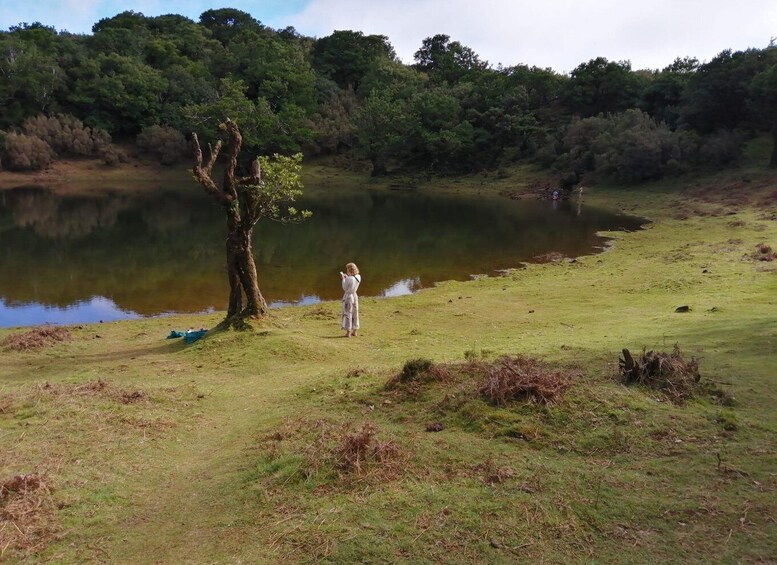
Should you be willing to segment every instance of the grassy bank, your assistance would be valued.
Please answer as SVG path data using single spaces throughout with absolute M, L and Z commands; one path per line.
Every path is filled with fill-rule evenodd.
M 6 493 L 0 534 L 2 559 L 67 562 L 440 562 L 464 563 L 561 562 L 769 562 L 777 553 L 777 453 L 774 379 L 777 372 L 777 261 L 758 261 L 757 244 L 777 245 L 777 176 L 755 169 L 631 188 L 594 187 L 585 191 L 586 202 L 650 217 L 652 224 L 640 232 L 610 234 L 615 243 L 606 253 L 519 269 L 502 277 L 448 283 L 402 298 L 362 300 L 362 331 L 357 339 L 343 339 L 338 325 L 339 303 L 279 309 L 249 332 L 216 333 L 192 345 L 164 339 L 171 329 L 216 325 L 220 316 L 162 318 L 70 328 L 70 339 L 32 350 L 3 349 L 0 367 L 0 481 L 35 472 L 25 488 Z M 385 385 L 410 359 L 425 358 L 437 363 L 490 362 L 505 353 L 542 360 L 573 384 L 553 405 L 518 401 L 496 406 L 479 395 L 478 377 L 459 374 L 410 387 L 386 389 Z M 675 405 L 662 392 L 618 383 L 620 349 L 670 351 L 677 343 L 686 357 L 697 356 L 704 385 L 693 399 Z M 459 190 L 501 191 L 524 182 L 518 171 L 512 178 L 449 181 Z M 0 330 L 0 341 L 21 331 Z
M 0 191 L 22 186 L 42 186 L 59 194 L 68 195 L 97 192 L 116 187 L 139 190 L 155 190 L 171 185 L 180 185 L 182 179 L 186 180 L 185 164 L 170 167 L 142 159 L 132 159 L 127 162 L 116 165 L 105 165 L 101 160 L 84 158 L 77 160 L 64 160 L 54 161 L 49 167 L 40 171 L 20 172 L 0 170 Z

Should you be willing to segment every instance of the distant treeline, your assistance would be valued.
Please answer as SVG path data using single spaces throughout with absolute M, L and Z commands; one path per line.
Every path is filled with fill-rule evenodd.
M 393 170 L 424 171 L 446 174 L 493 170 L 529 158 L 558 172 L 571 185 L 588 171 L 629 181 L 657 178 L 701 166 L 723 166 L 737 159 L 745 140 L 770 131 L 777 147 L 777 46 L 734 52 L 727 50 L 704 64 L 693 58 L 678 59 L 663 70 L 632 70 L 630 63 L 597 58 L 581 64 L 568 75 L 525 65 L 493 68 L 471 49 L 441 34 L 423 40 L 412 65 L 402 65 L 386 37 L 342 30 L 319 39 L 299 35 L 294 28 L 270 29 L 246 13 L 231 8 L 205 11 L 196 22 L 179 15 L 149 17 L 130 11 L 96 22 L 90 35 L 74 35 L 35 23 L 15 26 L 0 34 L 0 156 L 4 168 L 38 169 L 60 155 L 95 155 L 111 164 L 124 158 L 111 140 L 136 141 L 138 148 L 169 164 L 186 157 L 185 134 L 194 131 L 209 141 L 219 136 L 218 123 L 227 116 L 239 122 L 250 153 L 305 151 L 306 155 L 338 155 L 344 160 L 368 159 L 376 176 Z M 777 148 L 770 162 L 777 165 Z

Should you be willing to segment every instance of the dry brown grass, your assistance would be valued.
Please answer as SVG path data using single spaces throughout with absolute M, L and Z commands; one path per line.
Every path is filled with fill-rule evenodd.
M 140 402 L 147 399 L 147 395 L 143 391 L 135 390 L 135 391 L 117 388 L 106 381 L 99 378 L 96 380 L 77 384 L 69 383 L 62 383 L 54 384 L 47 382 L 38 384 L 32 395 L 38 397 L 50 396 L 63 397 L 98 397 L 110 399 L 125 404 L 130 404 Z
M 0 415 L 5 415 L 12 414 L 14 410 L 14 400 L 12 396 L 8 395 L 0 395 Z
M 518 356 L 503 356 L 491 361 L 471 357 L 462 362 L 437 364 L 425 359 L 417 359 L 406 362 L 401 372 L 391 377 L 384 386 L 385 390 L 415 397 L 426 386 L 441 385 L 461 399 L 477 395 L 492 405 L 505 406 L 513 402 L 530 402 L 545 405 L 557 403 L 571 386 L 579 371 L 570 369 L 554 369 L 544 362 L 528 357 Z M 428 426 L 426 431 L 439 431 L 441 424 L 437 423 Z M 443 403 L 451 397 L 446 394 Z
M 45 548 L 48 543 L 57 539 L 60 529 L 55 517 L 56 507 L 51 492 L 44 475 L 36 472 L 12 477 L 0 482 L 0 561 L 17 557 L 22 558 L 33 554 Z
M 344 472 L 360 475 L 365 473 L 370 466 L 378 466 L 389 465 L 400 457 L 400 450 L 395 442 L 390 440 L 382 441 L 375 438 L 379 430 L 372 424 L 366 423 L 357 431 L 344 430 L 333 452 L 337 468 Z
M 491 455 L 486 461 L 473 467 L 473 473 L 481 478 L 487 485 L 498 485 L 516 477 L 516 471 L 508 466 L 500 466 L 494 461 Z
M 769 262 L 777 260 L 777 252 L 772 249 L 772 247 L 762 242 L 757 245 L 755 251 L 749 257 L 757 261 Z
M 477 392 L 491 404 L 503 406 L 515 401 L 529 401 L 546 405 L 558 402 L 572 385 L 574 373 L 554 370 L 541 361 L 522 356 L 504 356 L 490 363 L 479 361 L 471 361 L 468 371 L 484 375 Z
M 71 333 L 66 328 L 54 326 L 42 326 L 26 332 L 9 336 L 0 343 L 6 349 L 17 351 L 25 351 L 41 348 L 72 339 Z
M 643 350 L 642 355 L 635 359 L 627 349 L 623 349 L 623 358 L 619 359 L 620 372 L 625 384 L 640 384 L 660 391 L 668 397 L 673 403 L 680 404 L 693 397 L 699 387 L 700 377 L 697 360 L 693 357 L 689 360 L 685 360 L 677 344 L 672 353 L 668 353 L 648 351 Z
M 306 464 L 299 471 L 306 480 L 321 474 L 326 475 L 333 469 L 347 485 L 351 479 L 356 479 L 360 482 L 375 480 L 379 482 L 398 478 L 402 473 L 408 455 L 395 440 L 382 437 L 387 435 L 372 423 L 365 423 L 358 427 L 351 423 L 335 423 L 322 420 L 313 421 L 301 419 L 287 422 L 265 438 L 267 451 L 271 457 L 276 458 L 291 454 L 302 456 Z

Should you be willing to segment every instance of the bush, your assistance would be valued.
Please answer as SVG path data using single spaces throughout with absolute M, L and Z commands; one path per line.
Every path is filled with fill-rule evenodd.
M 144 129 L 136 138 L 136 143 L 139 149 L 144 152 L 157 158 L 161 164 L 168 165 L 172 165 L 180 161 L 187 155 L 189 148 L 184 136 L 178 131 L 172 127 L 166 126 L 153 125 Z
M 399 388 L 409 392 L 418 392 L 421 385 L 436 382 L 446 382 L 451 378 L 451 374 L 448 365 L 444 364 L 435 364 L 431 360 L 423 358 L 420 358 L 407 361 L 400 372 L 389 379 L 385 386 L 389 390 Z
M 27 119 L 23 122 L 22 129 L 25 134 L 36 137 L 46 142 L 57 155 L 88 156 L 97 155 L 100 148 L 111 143 L 110 134 L 100 129 L 87 127 L 78 119 L 71 115 L 60 114 L 53 116 L 46 116 L 41 114 Z
M 704 139 L 700 145 L 698 159 L 701 164 L 716 166 L 722 166 L 734 162 L 740 157 L 743 147 L 743 141 L 741 136 L 734 132 L 722 131 Z
M 97 155 L 106 165 L 112 166 L 121 163 L 125 163 L 128 159 L 126 153 L 115 146 L 110 144 L 98 148 Z
M 433 364 L 431 360 L 423 358 L 417 358 L 419 359 L 410 360 L 405 363 L 401 372 L 398 376 L 398 380 L 401 382 L 410 382 L 418 379 L 422 375 L 427 372 L 432 368 Z
M 10 170 L 39 170 L 49 165 L 55 156 L 54 152 L 49 145 L 38 137 L 12 132 L 5 135 L 3 163 L 6 168 Z
M 552 141 L 539 148 L 534 157 L 536 162 L 541 166 L 547 168 L 551 167 L 558 157 L 557 143 Z
M 660 178 L 669 171 L 676 172 L 678 168 L 677 160 L 682 157 L 679 136 L 662 123 L 658 123 L 647 114 L 637 110 L 629 110 L 619 114 L 589 118 L 573 122 L 568 129 L 563 141 L 564 152 L 557 158 L 553 168 L 557 170 L 578 175 L 587 171 L 594 171 L 605 176 L 612 176 L 622 181 L 633 182 Z

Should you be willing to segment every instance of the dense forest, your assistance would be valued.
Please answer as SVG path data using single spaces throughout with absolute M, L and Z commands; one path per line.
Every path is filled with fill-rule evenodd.
M 737 52 L 725 50 L 708 62 L 683 57 L 661 70 L 633 70 L 629 62 L 597 58 L 580 64 L 568 75 L 525 65 L 492 67 L 470 48 L 442 34 L 424 39 L 411 66 L 400 63 L 387 37 L 343 30 L 318 39 L 301 35 L 293 28 L 271 29 L 244 12 L 230 8 L 205 11 L 196 22 L 177 14 L 152 17 L 129 11 L 96 22 L 90 35 L 72 34 L 39 24 L 20 24 L 0 33 L 0 153 L 3 168 L 24 170 L 44 167 L 59 156 L 98 156 L 110 164 L 123 160 L 128 146 L 170 165 L 188 156 L 185 134 L 196 130 L 202 139 L 216 139 L 219 123 L 226 115 L 239 122 L 250 153 L 304 153 L 308 156 L 335 155 L 345 163 L 368 161 L 375 176 L 398 170 L 451 174 L 500 169 L 518 161 L 531 160 L 551 169 L 570 186 L 590 172 L 628 182 L 679 174 L 699 167 L 724 166 L 736 161 L 746 140 L 769 132 L 776 143 L 770 165 L 777 165 L 777 45 Z

